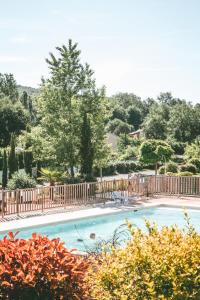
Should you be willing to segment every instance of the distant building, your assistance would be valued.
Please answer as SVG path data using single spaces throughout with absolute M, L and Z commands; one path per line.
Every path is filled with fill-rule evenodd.
M 144 134 L 143 129 L 137 129 L 139 130 L 129 133 L 129 136 L 135 139 L 138 139 L 144 136 Z

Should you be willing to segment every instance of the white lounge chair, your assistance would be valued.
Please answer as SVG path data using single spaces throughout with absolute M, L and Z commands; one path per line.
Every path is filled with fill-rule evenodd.
M 120 192 L 114 191 L 116 192 L 112 192 L 111 195 L 111 200 L 115 202 L 121 201 L 120 202 L 121 204 L 125 204 L 125 202 L 129 200 L 127 199 L 129 198 L 122 196 Z

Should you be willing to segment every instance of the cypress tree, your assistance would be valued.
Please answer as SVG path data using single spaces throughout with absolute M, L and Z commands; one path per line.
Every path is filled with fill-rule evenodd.
M 10 151 L 8 160 L 9 172 L 9 180 L 12 177 L 13 173 L 17 171 L 18 169 L 18 165 L 16 156 L 15 151 L 15 137 L 13 133 L 11 136 L 10 149 Z
M 31 176 L 32 176 L 32 166 L 33 158 L 32 151 L 30 150 L 25 150 L 24 153 L 24 164 L 25 172 Z
M 92 132 L 89 117 L 88 119 L 87 113 L 84 113 L 83 117 L 83 121 L 81 127 L 81 143 L 80 147 L 81 167 L 81 172 L 82 176 L 84 176 L 89 179 L 90 178 L 92 177 L 93 159 L 94 159 L 92 141 Z
M 2 186 L 4 189 L 7 185 L 8 174 L 6 173 L 8 173 L 7 170 L 7 154 L 6 149 L 4 149 L 3 156 L 3 164 L 2 179 Z

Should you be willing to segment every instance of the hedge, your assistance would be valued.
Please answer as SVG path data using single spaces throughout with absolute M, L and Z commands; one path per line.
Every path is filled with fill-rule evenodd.
M 114 175 L 118 173 L 121 174 L 126 174 L 131 172 L 138 171 L 142 169 L 142 164 L 136 161 L 129 160 L 127 161 L 120 161 L 110 162 L 107 166 L 102 169 L 103 176 Z M 95 175 L 98 176 L 99 176 L 99 172 L 98 168 L 96 169 L 95 170 Z
M 183 165 L 180 165 L 179 168 L 179 172 L 190 172 L 194 174 L 196 174 L 197 170 L 196 166 L 192 164 L 187 164 Z

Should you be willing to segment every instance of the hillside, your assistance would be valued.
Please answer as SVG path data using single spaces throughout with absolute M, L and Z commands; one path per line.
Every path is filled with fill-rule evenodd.
M 33 96 L 38 94 L 39 92 L 39 88 L 28 87 L 28 86 L 17 85 L 18 91 L 20 96 L 23 92 L 24 91 L 26 91 L 28 95 Z

